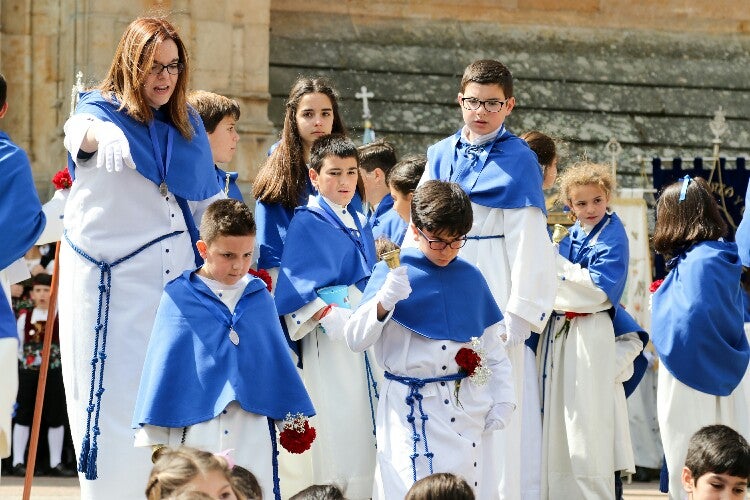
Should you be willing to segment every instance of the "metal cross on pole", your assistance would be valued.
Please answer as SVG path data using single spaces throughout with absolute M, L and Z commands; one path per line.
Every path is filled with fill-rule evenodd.
M 370 120 L 371 116 L 368 99 L 374 97 L 374 92 L 368 92 L 367 87 L 363 85 L 360 90 L 360 92 L 355 93 L 355 99 L 362 99 L 363 112 L 362 116 L 363 120 L 363 136 L 362 141 L 364 145 L 375 140 L 375 136 L 374 131 Z
M 611 168 L 613 177 L 616 182 L 617 166 L 618 160 L 622 153 L 623 149 L 619 142 L 613 136 L 607 143 L 604 148 L 605 152 L 610 155 Z

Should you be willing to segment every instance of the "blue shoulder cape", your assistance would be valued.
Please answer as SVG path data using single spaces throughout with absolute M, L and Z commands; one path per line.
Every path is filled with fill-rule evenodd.
M 750 267 L 750 210 L 750 185 L 750 181 L 749 179 L 745 197 L 745 204 L 746 210 L 743 215 L 742 219 L 735 233 L 735 240 L 737 244 L 740 258 L 743 266 Z
M 216 178 L 221 191 L 224 191 L 227 186 L 227 179 L 228 181 L 228 190 L 224 193 L 230 198 L 244 202 L 244 199 L 240 190 L 237 185 L 238 173 L 236 172 L 227 172 L 215 165 Z
M 650 339 L 647 333 L 623 307 L 619 302 L 615 307 L 615 312 L 613 320 L 613 326 L 615 337 L 629 333 L 637 333 L 644 347 L 644 349 Z M 634 372 L 630 379 L 623 383 L 626 397 L 630 396 L 640 382 L 648 365 L 648 361 L 643 354 L 643 349 L 633 361 Z
M 392 208 L 394 204 L 394 200 L 390 194 L 386 194 L 377 206 L 374 212 L 369 215 L 368 221 L 373 229 L 373 235 L 376 229 L 379 224 L 379 219 L 387 212 Z
M 275 302 L 280 316 L 296 311 L 317 298 L 317 289 L 334 285 L 355 285 L 363 291 L 376 261 L 373 236 L 370 227 L 366 224 L 362 229 L 362 249 L 353 241 L 349 234 L 328 218 L 322 209 L 314 206 L 306 206 L 297 208 L 288 230 L 280 264 L 280 269 L 275 290 Z M 353 210 L 353 204 L 349 203 L 348 210 Z M 353 212 L 354 217 L 358 217 L 358 212 Z
M 732 393 L 744 376 L 750 359 L 750 350 L 744 330 L 740 282 L 741 266 L 736 243 L 721 241 L 704 241 L 691 247 L 683 254 L 676 257 L 676 263 L 652 297 L 652 341 L 659 355 L 661 361 L 671 374 L 681 382 L 696 390 L 718 396 L 726 396 Z
M 131 154 L 138 172 L 157 186 L 161 184 L 165 174 L 163 164 L 166 163 L 166 183 L 170 191 L 177 196 L 194 201 L 203 200 L 217 194 L 219 190 L 213 168 L 214 164 L 207 135 L 201 119 L 193 108 L 189 108 L 189 118 L 195 132 L 191 140 L 187 140 L 170 124 L 157 118 L 153 120 L 159 151 L 155 152 L 148 124 L 144 124 L 133 119 L 124 111 L 118 111 L 119 104 L 113 96 L 113 103 L 104 98 L 99 90 L 81 93 L 75 113 L 89 113 L 104 121 L 111 121 L 120 128 L 128 138 Z M 72 177 L 75 178 L 75 165 L 69 157 L 68 165 Z M 168 136 L 171 136 L 172 145 L 171 153 L 168 152 Z
M 46 224 L 46 219 L 34 183 L 30 164 L 25 152 L 11 141 L 10 137 L 4 132 L 0 130 L 0 175 L 2 179 L 0 183 L 0 226 L 4 235 L 2 247 L 0 249 L 0 271 L 23 256 L 34 245 Z
M 146 424 L 172 428 L 188 426 L 211 419 L 221 413 L 230 402 L 237 401 L 244 410 L 282 421 L 288 412 L 313 416 L 314 409 L 290 356 L 271 297 L 264 282 L 253 277 L 246 287 L 233 314 L 193 271 L 187 271 L 166 286 L 157 313 L 147 352 L 133 419 L 133 428 Z M 240 341 L 236 347 L 229 339 L 230 327 L 238 333 Z
M 0 287 L 0 338 L 18 338 L 16 323 L 16 319 L 14 313 L 2 287 Z
M 581 227 L 579 221 L 570 229 L 569 244 L 560 245 L 561 254 L 572 262 L 580 264 L 583 268 L 587 268 L 594 284 L 605 292 L 608 298 L 613 305 L 619 304 L 626 285 L 629 257 L 629 248 L 627 234 L 621 221 L 616 213 L 608 214 L 590 231 L 589 236 L 594 237 L 598 231 L 602 231 L 593 245 L 589 243 L 589 239 Z
M 480 146 L 470 146 L 461 140 L 461 129 L 453 135 L 431 146 L 427 152 L 427 167 L 430 179 L 449 180 L 459 183 L 473 202 L 486 207 L 510 209 L 515 208 L 536 207 L 546 214 L 546 208 L 542 187 L 542 177 L 537 158 L 535 154 L 524 141 L 507 131 L 500 133 L 496 139 Z
M 376 240 L 379 237 L 384 237 L 390 240 L 400 246 L 403 244 L 408 227 L 408 223 L 402 219 L 395 209 L 391 208 L 391 209 L 378 218 L 378 227 L 373 227 L 373 235 Z
M 438 266 L 429 261 L 418 248 L 406 248 L 401 251 L 401 264 L 406 266 L 412 292 L 408 298 L 397 303 L 392 316 L 392 320 L 419 335 L 435 340 L 449 340 L 459 342 L 469 342 L 472 337 L 480 337 L 486 328 L 502 320 L 503 316 L 492 295 L 480 271 L 470 263 L 458 257 L 445 267 Z M 380 261 L 376 266 L 362 298 L 362 304 L 373 298 L 384 282 L 389 270 L 385 262 Z

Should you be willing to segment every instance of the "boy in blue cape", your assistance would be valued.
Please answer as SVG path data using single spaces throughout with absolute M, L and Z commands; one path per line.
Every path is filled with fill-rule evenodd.
M 351 353 L 343 339 L 343 327 L 352 307 L 356 307 L 375 263 L 375 248 L 370 227 L 363 215 L 357 212 L 353 202 L 359 176 L 357 148 L 349 139 L 339 135 L 328 135 L 318 139 L 312 144 L 309 176 L 319 194 L 308 202 L 307 206 L 297 208 L 286 237 L 275 294 L 275 299 L 279 314 L 291 340 L 300 342 L 303 378 L 317 410 L 316 425 L 321 438 L 313 448 L 313 482 L 317 484 L 331 482 L 346 483 L 344 489 L 348 499 L 370 498 L 375 463 L 374 402 L 375 390 L 372 366 L 366 355 Z M 339 298 L 324 298 L 330 291 L 339 292 Z
M 482 498 L 534 498 L 538 491 L 541 454 L 541 424 L 536 364 L 533 352 L 523 344 L 532 331 L 540 332 L 547 321 L 555 295 L 554 254 L 546 229 L 546 211 L 542 189 L 542 175 L 535 155 L 525 142 L 506 129 L 505 121 L 515 107 L 512 74 L 506 66 L 496 60 L 479 60 L 468 65 L 464 72 L 456 100 L 465 125 L 454 134 L 429 147 L 425 179 L 448 180 L 460 184 L 471 199 L 474 221 L 466 246 L 460 251 L 460 256 L 480 269 L 504 315 L 506 330 L 506 345 L 513 368 L 518 405 L 506 432 L 493 434 L 494 449 L 487 447 L 486 463 L 493 459 L 497 462 L 496 485 L 489 485 L 478 495 Z
M 362 351 L 372 346 L 378 364 L 384 368 L 386 381 L 379 400 L 377 416 L 378 459 L 373 499 L 403 498 L 414 482 L 435 472 L 450 472 L 464 477 L 476 492 L 485 481 L 493 482 L 496 472 L 483 464 L 483 436 L 506 426 L 516 405 L 510 363 L 501 339 L 503 317 L 480 270 L 457 256 L 473 223 L 470 200 L 458 184 L 429 180 L 415 191 L 412 203 L 410 234 L 418 244 L 418 248 L 406 248 L 401 253 L 401 265 L 389 271 L 385 262 L 378 263 L 366 288 L 361 305 L 346 324 L 346 341 L 353 350 Z M 474 366 L 466 366 L 464 357 L 474 357 Z
M 166 286 L 157 313 L 146 357 L 133 419 L 136 446 L 163 445 L 174 447 L 183 444 L 214 452 L 233 448 L 236 462 L 251 471 L 260 479 L 266 495 L 280 497 L 276 459 L 276 427 L 289 417 L 314 415 L 313 407 L 290 356 L 271 296 L 262 280 L 248 275 L 255 239 L 255 224 L 249 208 L 239 200 L 226 199 L 213 202 L 203 215 L 197 247 L 205 263 L 200 269 L 186 272 Z
M 219 188 L 224 191 L 226 196 L 240 201 L 244 201 L 241 191 L 237 185 L 238 172 L 228 172 L 220 168 L 217 163 L 227 164 L 231 162 L 236 152 L 238 142 L 240 138 L 235 126 L 240 117 L 240 107 L 236 101 L 227 97 L 207 91 L 198 90 L 191 92 L 188 96 L 188 103 L 194 107 L 200 116 L 207 133 L 213 158 L 215 171 Z
M 383 223 L 399 215 L 393 209 L 394 201 L 389 190 L 387 179 L 390 172 L 397 163 L 395 148 L 389 143 L 381 139 L 358 147 L 358 151 L 360 166 L 360 172 L 365 192 L 365 200 L 366 214 L 375 239 L 384 236 L 394 242 L 397 235 L 392 235 L 386 231 L 390 228 Z
M 10 284 L 4 275 L 4 270 L 23 256 L 33 246 L 44 229 L 46 219 L 34 185 L 30 163 L 24 151 L 16 145 L 4 131 L 0 130 L 0 172 L 3 180 L 0 184 L 0 225 L 3 229 L 4 235 L 3 244 L 0 250 L 0 364 L 2 384 L 0 390 L 0 459 L 10 455 L 10 437 L 11 421 L 18 383 L 18 375 L 16 362 L 18 342 L 15 317 L 10 303 Z M 0 73 L 0 118 L 4 117 L 8 109 L 7 96 L 7 85 L 4 76 Z

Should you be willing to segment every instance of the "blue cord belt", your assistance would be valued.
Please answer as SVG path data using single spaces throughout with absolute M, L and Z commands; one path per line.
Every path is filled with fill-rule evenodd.
M 99 291 L 96 323 L 94 327 L 94 335 L 93 355 L 90 363 L 92 367 L 90 390 L 87 411 L 86 431 L 83 440 L 78 464 L 78 471 L 84 473 L 87 480 L 93 480 L 97 478 L 96 464 L 98 448 L 97 441 L 100 434 L 99 421 L 102 395 L 105 390 L 103 384 L 104 365 L 106 358 L 106 348 L 112 275 L 112 269 L 118 265 L 130 259 L 151 246 L 176 235 L 183 233 L 183 231 L 177 231 L 155 238 L 129 254 L 110 263 L 103 261 L 98 261 L 73 243 L 69 238 L 66 230 L 63 234 L 66 241 L 75 252 L 99 268 L 100 274 L 98 289 Z M 97 364 L 101 361 L 98 372 L 98 387 L 95 392 L 97 376 Z M 92 412 L 94 421 L 92 428 Z
M 424 378 L 418 378 L 395 375 L 385 370 L 384 375 L 386 379 L 398 382 L 409 387 L 409 392 L 405 400 L 410 409 L 407 419 L 412 428 L 413 453 L 410 457 L 412 462 L 413 479 L 416 483 L 417 478 L 416 471 L 416 459 L 421 455 L 417 451 L 417 442 L 423 440 L 423 454 L 428 460 L 429 474 L 433 474 L 433 453 L 429 449 L 426 432 L 426 422 L 429 417 L 424 411 L 422 405 L 423 396 L 420 392 L 420 389 L 429 383 L 452 381 L 460 380 L 468 376 L 464 373 L 457 373 L 440 377 Z M 415 411 L 415 402 L 417 403 L 420 415 L 421 423 L 421 437 L 417 430 L 414 413 Z

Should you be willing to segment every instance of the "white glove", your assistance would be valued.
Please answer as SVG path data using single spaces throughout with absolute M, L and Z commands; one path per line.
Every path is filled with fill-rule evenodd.
M 507 312 L 504 319 L 506 330 L 505 337 L 504 339 L 506 348 L 514 347 L 521 344 L 531 336 L 531 327 L 528 321 L 512 313 Z
M 333 306 L 329 310 L 319 321 L 320 325 L 324 328 L 326 335 L 333 341 L 344 339 L 344 328 L 347 321 L 353 312 L 349 309 Z
M 120 128 L 111 122 L 100 121 L 92 125 L 94 136 L 98 143 L 97 168 L 105 167 L 108 172 L 120 172 L 125 165 L 132 169 L 136 168 L 131 156 L 128 140 Z
M 410 294 L 412 290 L 408 278 L 406 266 L 400 266 L 390 270 L 381 289 L 376 293 L 375 298 L 382 306 L 387 311 L 392 311 L 397 302 L 406 299 Z
M 490 432 L 502 429 L 506 427 L 510 420 L 515 407 L 512 403 L 504 402 L 492 406 L 485 419 L 485 431 Z

